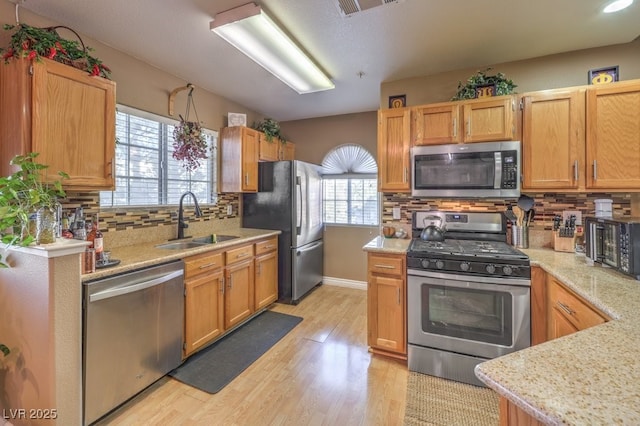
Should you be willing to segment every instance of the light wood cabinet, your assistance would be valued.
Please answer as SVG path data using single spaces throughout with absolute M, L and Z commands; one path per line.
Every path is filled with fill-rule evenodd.
M 368 310 L 368 344 L 372 352 L 381 353 L 406 360 L 407 349 L 406 310 L 406 258 L 404 254 L 396 254 L 376 253 L 368 252 L 368 292 L 367 296 Z
M 34 152 L 39 152 L 38 162 L 49 166 L 44 180 L 54 180 L 59 178 L 56 172 L 65 171 L 71 178 L 64 181 L 64 186 L 71 189 L 114 190 L 115 122 L 116 86 L 114 82 L 100 77 L 90 76 L 85 72 L 45 58 L 40 61 L 14 60 L 0 66 L 0 175 L 6 176 L 12 173 L 8 162 L 16 155 Z
M 515 107 L 515 98 L 511 96 L 501 96 L 488 99 L 478 99 L 425 105 L 412 108 L 412 145 L 433 145 L 451 143 L 465 143 L 508 140 L 512 140 L 516 137 Z
M 545 424 L 531 416 L 519 407 L 504 397 L 500 397 L 499 402 L 499 426 L 542 426 Z
M 193 256 L 185 259 L 185 332 L 184 357 L 188 356 L 214 339 L 222 335 L 225 329 L 223 321 L 224 302 L 224 258 L 222 252 L 214 252 Z
M 513 140 L 516 134 L 515 115 L 515 98 L 512 96 L 500 96 L 489 100 L 481 99 L 462 102 L 464 124 L 463 131 L 463 143 L 508 140 Z
M 522 126 L 523 190 L 567 189 L 574 190 L 584 186 L 585 116 L 585 89 L 569 89 L 526 94 L 521 98 L 522 116 Z
M 280 159 L 280 148 L 281 142 L 277 138 L 273 138 L 270 142 L 264 133 L 259 132 L 259 161 L 276 161 Z
M 541 267 L 535 266 L 531 266 L 531 290 L 530 297 L 531 319 L 531 345 L 535 345 L 547 341 L 547 305 L 546 298 L 547 274 Z
M 222 128 L 220 134 L 220 192 L 257 192 L 258 188 L 258 169 L 260 138 L 261 132 L 242 126 L 235 126 Z
M 254 304 L 256 310 L 262 309 L 274 302 L 278 299 L 278 249 L 277 236 L 267 240 L 259 242 L 255 244 L 255 299 Z
M 640 189 L 640 80 L 590 86 L 587 90 L 587 97 L 586 170 L 586 185 L 588 189 L 635 190 Z
M 412 126 L 411 135 L 412 145 L 434 145 L 452 143 L 459 143 L 462 139 L 462 133 L 459 129 L 460 117 L 460 102 L 445 103 L 419 106 L 412 108 Z
M 411 113 L 409 108 L 396 108 L 398 109 L 378 110 L 377 158 L 379 174 L 378 179 L 379 191 L 384 192 L 410 192 L 410 139 Z
M 289 141 L 284 142 L 286 143 L 280 145 L 280 159 L 283 160 L 295 160 L 295 144 Z
M 225 284 L 224 324 L 225 328 L 230 328 L 240 323 L 250 316 L 254 311 L 254 283 L 255 279 L 254 275 L 253 244 L 227 250 L 226 255 Z
M 558 338 L 608 321 L 608 318 L 567 288 L 551 275 L 547 275 L 547 291 L 548 297 L 547 301 L 548 317 L 548 340 Z

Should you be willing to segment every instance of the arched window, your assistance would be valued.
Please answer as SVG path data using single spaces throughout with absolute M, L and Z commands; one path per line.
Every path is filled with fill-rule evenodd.
M 377 182 L 377 165 L 375 160 L 369 152 L 361 146 L 354 144 L 345 144 L 335 148 L 326 155 L 322 162 L 323 186 L 323 219 L 326 224 L 347 224 L 370 225 L 375 226 L 379 224 L 379 216 Z

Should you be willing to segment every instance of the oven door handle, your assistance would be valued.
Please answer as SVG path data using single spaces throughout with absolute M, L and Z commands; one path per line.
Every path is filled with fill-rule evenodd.
M 531 280 L 527 278 L 515 278 L 495 277 L 491 277 L 472 275 L 460 275 L 449 273 L 437 272 L 420 270 L 408 269 L 407 274 L 421 277 L 428 277 L 447 280 L 472 282 L 489 284 L 504 285 L 512 285 L 530 287 L 531 285 Z

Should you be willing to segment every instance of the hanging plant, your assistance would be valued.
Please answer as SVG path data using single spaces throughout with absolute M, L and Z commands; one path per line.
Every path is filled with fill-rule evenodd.
M 280 132 L 280 126 L 278 122 L 270 118 L 266 118 L 265 120 L 258 123 L 254 128 L 264 133 L 268 142 L 273 142 L 273 137 L 278 138 L 281 142 L 285 142 L 285 140 L 282 136 Z
M 488 67 L 483 71 L 478 71 L 468 79 L 464 86 L 459 80 L 459 82 L 456 95 L 451 100 L 453 101 L 467 99 L 473 99 L 477 97 L 477 88 L 491 86 L 493 86 L 493 96 L 500 96 L 514 93 L 513 89 L 518 86 L 511 80 L 506 78 L 503 73 L 498 73 L 494 75 L 487 75 L 487 72 L 493 68 Z
M 70 28 L 62 26 L 39 28 L 24 24 L 12 25 L 6 24 L 2 27 L 8 31 L 15 30 L 11 37 L 8 48 L 0 48 L 3 60 L 7 63 L 13 59 L 26 58 L 30 60 L 39 60 L 43 57 L 49 59 L 87 71 L 91 76 L 99 76 L 109 79 L 111 71 L 101 60 L 90 54 L 94 50 L 83 43 L 79 35 Z M 74 33 L 78 41 L 64 39 L 56 32 L 60 28 L 64 28 Z
M 189 93 L 187 103 L 186 113 L 184 118 L 180 115 L 180 122 L 174 129 L 173 135 L 174 137 L 172 157 L 181 162 L 181 165 L 188 171 L 192 171 L 196 169 L 201 165 L 201 161 L 208 158 L 207 152 L 208 148 L 205 136 L 202 130 L 193 101 L 192 95 L 193 91 L 193 86 Z M 189 114 L 192 105 L 196 116 L 196 121 L 189 121 Z

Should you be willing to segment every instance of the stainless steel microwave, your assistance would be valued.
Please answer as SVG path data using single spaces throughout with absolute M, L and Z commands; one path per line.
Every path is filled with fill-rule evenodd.
M 520 196 L 521 152 L 521 141 L 516 141 L 418 146 L 411 148 L 411 170 L 412 196 L 418 197 L 493 198 L 516 198 Z
M 640 279 L 640 218 L 609 219 L 605 218 L 596 218 L 588 217 L 585 224 L 585 240 L 587 256 L 594 261 L 610 267 L 624 274 Z

